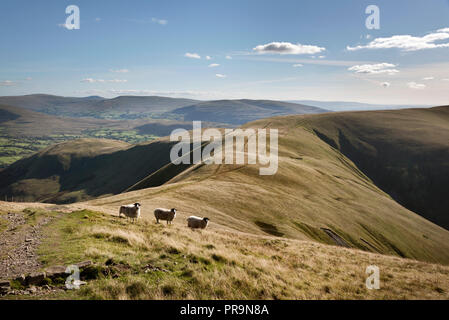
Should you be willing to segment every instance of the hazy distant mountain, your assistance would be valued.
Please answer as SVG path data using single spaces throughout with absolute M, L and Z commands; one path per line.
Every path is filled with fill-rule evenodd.
M 42 94 L 32 94 L 34 95 L 16 96 L 8 96 L 0 97 L 0 104 L 19 107 L 38 112 L 54 115 L 73 117 L 88 117 L 99 118 L 122 119 L 128 119 L 145 118 L 158 115 L 181 107 L 194 104 L 198 102 L 197 100 L 172 98 L 155 96 L 122 96 L 111 99 L 106 99 L 98 96 L 82 97 L 64 97 Z
M 163 119 L 187 121 L 198 120 L 225 124 L 236 125 L 263 118 L 284 115 L 299 114 L 320 113 L 328 111 L 321 108 L 300 104 L 279 101 L 263 100 L 250 100 L 244 99 L 238 100 L 201 101 L 189 99 L 154 96 L 121 96 L 110 99 L 103 98 L 99 96 L 80 97 L 64 97 L 42 94 L 35 94 L 23 96 L 10 96 L 0 97 L 0 104 L 4 104 L 47 114 L 68 117 L 88 117 L 102 119 Z
M 326 101 L 304 100 L 292 100 L 287 102 L 309 105 L 327 109 L 333 111 L 353 111 L 382 110 L 394 109 L 415 108 L 421 108 L 432 107 L 429 105 L 398 105 L 390 104 L 392 105 L 376 104 L 369 104 L 356 102 L 338 101 Z
M 264 100 L 250 100 L 245 99 L 241 100 L 223 100 L 202 102 L 175 110 L 171 113 L 182 115 L 184 121 L 191 121 L 195 120 L 219 122 L 232 124 L 236 125 L 259 119 L 284 115 L 322 113 L 328 111 L 320 108 L 304 105 L 278 101 Z

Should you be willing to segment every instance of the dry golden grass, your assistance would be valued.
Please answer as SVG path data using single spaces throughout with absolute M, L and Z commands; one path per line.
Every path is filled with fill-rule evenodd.
M 67 264 L 89 258 L 99 265 L 110 259 L 126 268 L 116 277 L 100 277 L 78 291 L 42 298 L 83 299 L 449 299 L 449 267 L 360 251 L 306 241 L 246 234 L 212 226 L 209 230 L 192 231 L 179 222 L 171 226 L 156 224 L 150 220 L 144 219 L 135 224 L 117 217 L 83 210 L 62 216 L 49 226 L 48 238 L 43 242 L 40 254 L 46 265 Z M 369 264 L 380 267 L 380 290 L 368 290 L 364 284 L 368 275 L 364 272 Z M 145 273 L 148 264 L 152 268 Z
M 271 118 L 269 126 L 280 129 L 279 148 L 279 171 L 273 176 L 259 176 L 258 165 L 198 165 L 161 186 L 134 191 L 72 205 L 72 208 L 84 208 L 116 214 L 119 206 L 126 203 L 138 202 L 142 204 L 142 214 L 151 220 L 155 207 L 178 208 L 179 219 L 184 219 L 191 214 L 210 217 L 212 226 L 259 235 L 278 235 L 288 238 L 318 241 L 327 244 L 326 236 L 320 228 L 330 228 L 353 247 L 374 252 L 411 258 L 429 262 L 449 263 L 449 232 L 406 209 L 377 187 L 346 157 L 325 143 L 301 125 L 301 117 Z M 251 124 L 255 127 L 265 127 L 267 119 Z

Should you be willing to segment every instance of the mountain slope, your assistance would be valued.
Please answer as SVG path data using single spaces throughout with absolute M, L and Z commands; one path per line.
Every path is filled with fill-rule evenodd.
M 133 146 L 121 141 L 101 139 L 79 139 L 58 144 L 50 147 L 30 157 L 18 161 L 0 172 L 0 192 L 2 196 L 14 197 L 22 201 L 40 201 L 64 203 L 77 201 L 107 194 L 115 194 L 121 192 L 169 162 L 169 152 L 171 145 L 170 141 L 162 140 Z
M 325 141 L 339 150 L 349 158 L 382 189 L 407 208 L 444 227 L 449 230 L 449 106 L 426 109 L 411 109 L 368 112 L 351 112 L 327 114 L 304 118 L 304 125 L 313 130 Z
M 165 139 L 147 145 L 121 146 L 107 154 L 74 156 L 72 149 L 83 150 L 80 146 L 71 149 L 70 142 L 60 147 L 64 150 L 49 150 L 14 165 L 0 173 L 0 181 L 12 178 L 5 185 L 6 189 L 13 182 L 29 183 L 29 190 L 40 190 L 43 180 L 50 178 L 58 167 L 59 181 L 43 200 L 70 201 L 129 190 L 133 191 L 89 201 L 84 205 L 94 210 L 117 214 L 119 204 L 138 202 L 142 204 L 143 217 L 151 219 L 155 207 L 176 207 L 179 211 L 179 221 L 192 214 L 211 217 L 212 227 L 216 224 L 223 228 L 258 235 L 268 235 L 340 245 L 380 253 L 432 262 L 449 263 L 449 232 L 401 206 L 372 182 L 348 157 L 322 140 L 322 136 L 310 128 L 310 120 L 321 116 L 303 116 L 282 117 L 260 120 L 247 124 L 244 128 L 279 128 L 279 171 L 273 176 L 259 176 L 259 165 L 197 165 L 173 166 L 168 157 L 170 146 Z M 15 192 L 21 192 L 21 184 L 15 184 Z M 59 198 L 60 191 L 68 193 Z
M 267 100 L 249 100 L 223 100 L 202 102 L 197 104 L 173 110 L 172 113 L 182 115 L 185 121 L 192 121 L 196 120 L 228 123 L 236 125 L 240 125 L 253 120 L 283 115 L 297 114 L 318 113 L 326 112 L 326 110 L 315 107 L 308 106 L 284 102 Z
M 303 117 L 296 116 L 260 120 L 247 125 L 255 128 L 268 127 L 280 129 L 279 154 L 279 171 L 273 176 L 259 176 L 257 165 L 198 165 L 182 168 L 181 173 L 172 163 L 162 168 L 165 183 L 161 186 L 137 190 L 110 197 L 92 200 L 87 203 L 93 210 L 100 210 L 114 214 L 121 203 L 141 202 L 144 217 L 152 219 L 152 210 L 157 207 L 176 207 L 179 211 L 179 221 L 192 214 L 208 217 L 220 226 L 241 232 L 316 241 L 329 244 L 339 244 L 368 251 L 434 262 L 449 263 L 449 232 L 404 208 L 379 189 L 345 156 L 319 139 L 315 134 L 303 127 Z M 161 179 L 157 170 L 152 176 Z M 151 185 L 151 178 L 142 187 Z

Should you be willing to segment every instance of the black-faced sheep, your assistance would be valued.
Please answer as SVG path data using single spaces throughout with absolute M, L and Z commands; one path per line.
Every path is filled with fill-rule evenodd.
M 158 208 L 154 210 L 154 214 L 156 219 L 156 223 L 159 223 L 159 220 L 163 220 L 167 221 L 167 224 L 171 224 L 174 219 L 176 216 L 176 209 L 174 208 L 170 209 Z
M 187 218 L 188 227 L 192 228 L 193 229 L 204 229 L 207 227 L 209 220 L 209 218 L 203 218 L 195 216 L 189 216 L 191 217 Z
M 141 207 L 140 203 L 133 203 L 135 204 L 125 205 L 121 206 L 119 212 L 119 218 L 123 213 L 127 218 L 131 218 L 133 221 L 138 219 L 140 216 L 140 207 Z

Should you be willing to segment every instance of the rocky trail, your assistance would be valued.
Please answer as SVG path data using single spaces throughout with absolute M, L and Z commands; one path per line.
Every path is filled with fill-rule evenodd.
M 8 213 L 0 216 L 0 219 L 7 219 L 7 228 L 0 235 L 0 279 L 8 279 L 17 277 L 23 274 L 31 273 L 37 271 L 41 266 L 37 258 L 37 249 L 42 238 L 41 228 L 48 223 L 54 218 L 50 217 L 45 217 L 34 225 L 27 224 L 27 220 L 26 213 Z

